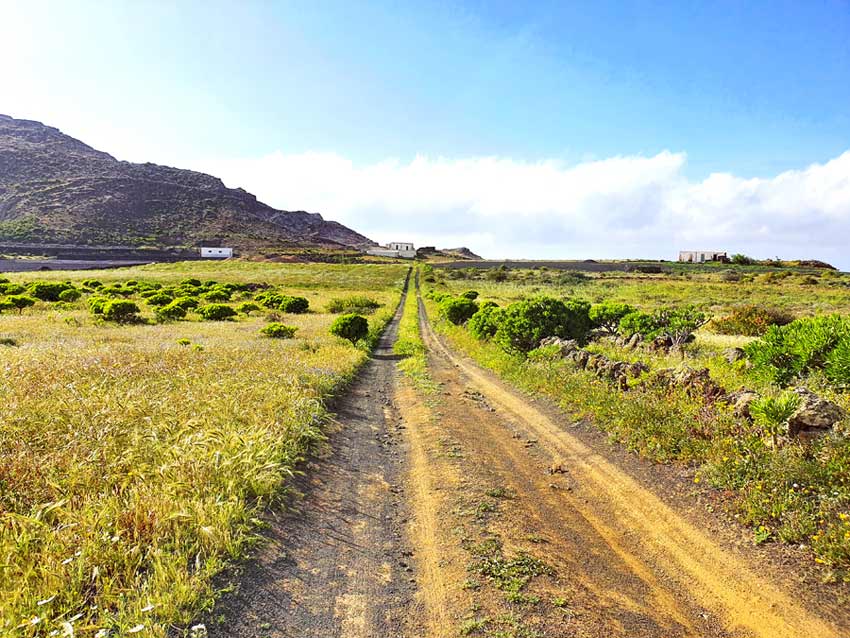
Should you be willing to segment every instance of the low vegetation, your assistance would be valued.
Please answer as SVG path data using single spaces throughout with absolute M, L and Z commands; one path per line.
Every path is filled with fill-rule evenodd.
M 343 266 L 306 264 L 194 263 L 105 271 L 95 280 L 81 273 L 40 273 L 37 287 L 24 275 L 10 276 L 35 302 L 0 316 L 0 332 L 18 344 L 5 350 L 0 375 L 0 556 L 0 634 L 12 636 L 164 636 L 173 627 L 186 627 L 214 599 L 213 577 L 252 546 L 264 507 L 283 498 L 297 463 L 322 436 L 326 399 L 349 380 L 393 312 L 406 269 L 402 266 Z M 289 314 L 284 328 L 298 329 L 287 338 L 270 338 L 259 331 L 269 325 L 262 313 L 240 314 L 227 321 L 203 321 L 201 309 L 214 305 L 202 296 L 212 289 L 231 290 L 230 304 L 249 303 L 260 290 L 309 299 L 311 307 L 323 308 L 331 298 L 367 292 L 383 305 L 371 318 L 368 335 L 357 348 L 327 333 L 335 315 L 319 313 Z M 175 299 L 164 307 L 147 303 L 149 290 Z M 182 308 L 187 314 L 161 322 L 158 313 L 169 307 Z M 74 301 L 59 300 L 60 292 L 74 288 L 82 294 Z
M 792 270 L 773 269 L 769 281 L 744 269 L 694 274 L 688 271 L 654 275 L 606 273 L 576 279 L 548 271 L 443 272 L 435 268 L 426 296 L 430 317 L 455 346 L 530 393 L 544 393 L 571 412 L 590 421 L 634 451 L 661 463 L 680 463 L 693 470 L 695 483 L 705 482 L 734 496 L 730 504 L 743 522 L 752 526 L 754 542 L 781 541 L 809 547 L 815 560 L 826 567 L 825 578 L 850 580 L 850 418 L 850 337 L 850 296 L 846 292 L 850 278 L 830 272 L 818 276 L 816 287 Z M 833 426 L 798 439 L 790 424 L 811 396 L 827 405 Z M 447 299 L 459 299 L 474 280 L 480 309 L 464 322 L 452 322 L 443 310 Z

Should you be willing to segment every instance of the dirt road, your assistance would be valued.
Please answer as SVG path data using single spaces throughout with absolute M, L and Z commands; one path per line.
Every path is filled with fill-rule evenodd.
M 420 323 L 436 392 L 419 391 L 397 373 L 390 349 L 397 325 L 391 325 L 377 353 L 339 408 L 339 429 L 330 435 L 328 456 L 311 466 L 298 512 L 284 514 L 273 527 L 272 543 L 265 548 L 239 591 L 224 602 L 225 624 L 210 633 L 220 636 L 342 636 L 346 637 L 559 636 L 834 638 L 850 636 L 848 615 L 832 601 L 814 601 L 804 585 L 782 575 L 705 523 L 705 512 L 689 511 L 658 491 L 658 485 L 640 474 L 656 471 L 608 447 L 603 437 L 585 435 L 561 410 L 528 398 L 447 348 L 428 325 L 420 302 Z

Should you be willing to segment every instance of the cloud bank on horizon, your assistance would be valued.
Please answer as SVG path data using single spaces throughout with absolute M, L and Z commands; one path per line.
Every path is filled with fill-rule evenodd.
M 850 150 L 827 162 L 765 178 L 744 179 L 728 173 L 716 173 L 697 181 L 684 177 L 686 154 L 663 151 L 652 157 L 621 156 L 569 165 L 555 159 L 530 162 L 500 157 L 457 159 L 419 157 L 407 162 L 394 159 L 360 166 L 335 153 L 273 154 L 257 158 L 208 160 L 197 168 L 219 176 L 230 186 L 241 186 L 276 208 L 321 212 L 325 218 L 337 220 L 379 241 L 403 240 L 442 247 L 466 246 L 489 258 L 585 259 L 590 258 L 675 258 L 679 249 L 714 249 L 765 257 L 821 259 L 850 270 Z

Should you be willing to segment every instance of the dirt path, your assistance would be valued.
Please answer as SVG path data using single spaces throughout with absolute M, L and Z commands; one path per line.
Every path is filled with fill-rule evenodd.
M 365 638 L 419 636 L 410 630 L 417 618 L 409 555 L 403 536 L 408 515 L 400 483 L 406 457 L 392 403 L 397 358 L 391 353 L 398 326 L 398 314 L 383 335 L 375 353 L 337 406 L 337 426 L 329 433 L 328 448 L 323 457 L 310 462 L 297 486 L 303 495 L 293 510 L 280 515 L 265 535 L 269 538 L 256 559 L 244 567 L 238 590 L 224 598 L 214 613 L 224 621 L 206 624 L 212 637 L 245 638 L 319 637 Z
M 544 410 L 468 360 L 451 352 L 422 320 L 423 337 L 430 351 L 429 368 L 442 393 L 429 402 L 433 418 L 419 420 L 411 448 L 422 447 L 426 458 L 413 458 L 414 477 L 428 467 L 428 486 L 419 488 L 418 494 L 432 494 L 432 503 L 425 508 L 440 512 L 439 524 L 432 536 L 452 539 L 461 550 L 459 559 L 443 549 L 444 563 L 463 561 L 460 566 L 446 565 L 450 586 L 443 585 L 456 625 L 472 635 L 608 636 L 755 636 L 767 638 L 839 637 L 850 635 L 806 610 L 797 600 L 733 551 L 722 546 L 691 521 L 570 432 L 567 416 Z M 488 564 L 516 564 L 519 556 L 543 564 L 520 588 L 510 588 Z M 416 518 L 422 517 L 423 505 L 412 504 Z M 419 552 L 418 565 L 429 563 Z
M 461 635 L 507 638 L 613 637 L 668 638 L 684 637 L 845 638 L 850 634 L 814 612 L 772 579 L 757 561 L 713 536 L 682 508 L 672 506 L 635 477 L 600 438 L 590 443 L 560 410 L 526 397 L 446 347 L 428 325 L 420 301 L 420 323 L 435 391 L 418 390 L 397 371 L 392 346 L 397 334 L 399 314 L 390 324 L 375 354 L 337 406 L 338 424 L 330 434 L 325 455 L 310 462 L 297 486 L 303 494 L 295 509 L 278 515 L 256 560 L 244 567 L 238 590 L 224 598 L 207 626 L 212 637 L 446 638 Z

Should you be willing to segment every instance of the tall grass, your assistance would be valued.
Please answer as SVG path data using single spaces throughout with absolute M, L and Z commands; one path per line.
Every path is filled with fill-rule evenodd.
M 0 351 L 0 634 L 15 636 L 80 635 L 126 635 L 135 629 L 143 635 L 164 636 L 171 626 L 185 626 L 199 610 L 213 605 L 212 577 L 256 543 L 262 510 L 285 496 L 288 480 L 313 444 L 320 440 L 326 417 L 325 399 L 344 385 L 369 354 L 327 334 L 332 314 L 298 315 L 286 320 L 298 327 L 297 340 L 270 340 L 257 336 L 264 319 L 251 317 L 234 322 L 183 321 L 159 325 L 115 326 L 95 323 L 82 302 L 61 306 L 40 303 L 20 315 L 0 314 L 0 332 L 14 335 L 18 345 Z M 294 291 L 317 289 L 320 299 L 361 286 L 387 305 L 369 320 L 377 333 L 390 317 L 404 274 L 404 267 L 285 266 L 205 264 L 203 274 L 180 264 L 121 273 L 121 278 L 173 281 L 188 274 L 225 281 L 266 280 L 289 283 Z M 344 269 L 355 269 L 349 280 Z
M 412 288 L 408 291 L 403 310 L 403 314 L 399 326 L 399 334 L 393 348 L 395 353 L 404 357 L 398 364 L 399 369 L 410 378 L 415 385 L 423 392 L 434 392 L 435 385 L 430 376 L 427 365 L 426 354 L 427 350 L 422 340 L 420 330 L 418 301 L 416 293 Z

